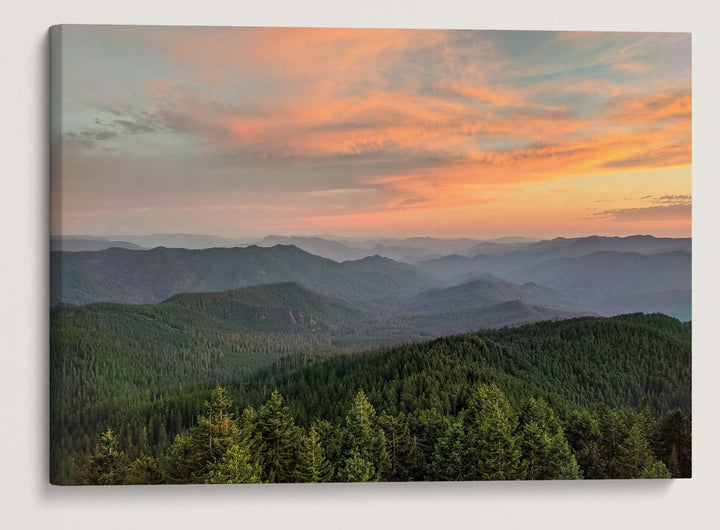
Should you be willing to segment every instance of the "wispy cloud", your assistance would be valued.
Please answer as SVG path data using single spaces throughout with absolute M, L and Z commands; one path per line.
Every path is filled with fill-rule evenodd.
M 689 220 L 691 216 L 692 206 L 692 199 L 690 195 L 680 194 L 678 195 L 665 195 L 661 196 L 647 195 L 640 198 L 641 201 L 651 204 L 651 206 L 612 209 L 608 209 L 596 212 L 586 219 L 606 219 L 614 222 L 627 223 L 633 222 L 656 221 Z
M 599 219 L 606 219 L 614 222 L 625 223 L 652 221 L 686 220 L 691 216 L 691 204 L 670 204 L 672 205 L 655 206 L 639 208 L 631 208 L 604 210 L 596 213 L 590 218 Z
M 105 108 L 103 112 L 103 117 L 96 117 L 92 120 L 91 127 L 85 129 L 75 130 L 69 128 L 63 132 L 62 138 L 71 144 L 80 146 L 89 149 L 95 149 L 104 145 L 104 141 L 130 135 L 138 135 L 159 132 L 163 127 L 159 116 L 141 112 L 134 112 L 128 113 L 117 109 Z
M 672 205 L 676 205 L 680 204 L 685 205 L 691 204 L 691 195 L 666 195 L 659 197 L 652 197 L 651 201 L 658 203 Z

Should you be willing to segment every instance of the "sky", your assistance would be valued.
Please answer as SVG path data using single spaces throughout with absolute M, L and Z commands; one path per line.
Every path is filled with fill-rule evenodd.
M 689 33 L 641 33 L 234 27 L 64 26 L 52 53 L 60 65 L 51 99 L 51 233 L 69 235 L 176 233 L 212 234 L 227 237 L 260 237 L 271 234 L 409 237 L 413 236 L 493 238 L 507 236 L 538 237 L 647 234 L 680 238 L 691 236 L 691 38 Z

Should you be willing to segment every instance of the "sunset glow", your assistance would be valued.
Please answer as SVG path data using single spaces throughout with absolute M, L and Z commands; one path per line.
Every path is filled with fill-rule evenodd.
M 61 166 L 53 171 L 52 230 L 55 234 L 93 234 L 204 233 L 224 236 L 303 235 L 482 237 L 517 235 L 537 237 L 648 234 L 688 238 L 691 233 L 691 59 L 689 34 L 335 29 L 65 26 L 62 39 L 62 111 L 52 139 L 62 152 Z

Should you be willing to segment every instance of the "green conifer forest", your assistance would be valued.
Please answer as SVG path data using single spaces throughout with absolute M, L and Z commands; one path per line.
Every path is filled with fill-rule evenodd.
M 691 325 L 660 314 L 631 314 L 608 318 L 585 317 L 447 336 L 428 341 L 356 351 L 339 349 L 313 335 L 288 337 L 276 332 L 241 332 L 193 323 L 192 331 L 155 324 L 141 327 L 158 316 L 140 305 L 125 320 L 113 318 L 113 325 L 143 328 L 147 338 L 141 348 L 102 329 L 101 307 L 59 307 L 52 317 L 62 319 L 52 333 L 51 481 L 61 484 L 110 484 L 514 480 L 690 477 L 691 473 L 690 355 Z M 257 368 L 248 371 L 245 354 L 254 348 L 267 352 Z

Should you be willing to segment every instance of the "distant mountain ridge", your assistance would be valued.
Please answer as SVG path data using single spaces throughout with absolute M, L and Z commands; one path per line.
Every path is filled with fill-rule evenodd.
M 557 238 L 519 246 L 514 246 L 511 250 L 500 253 L 482 253 L 471 257 L 455 254 L 418 262 L 417 266 L 447 283 L 454 284 L 457 277 L 477 271 L 488 272 L 509 280 L 508 273 L 532 267 L 553 259 L 578 257 L 598 252 L 608 251 L 621 252 L 633 252 L 643 254 L 652 254 L 675 251 L 691 252 L 692 242 L 690 238 L 658 238 L 638 235 L 640 236 L 618 237 L 592 236 L 580 238 Z
M 157 233 L 141 235 L 128 235 L 88 236 L 84 235 L 66 236 L 54 236 L 50 238 L 63 242 L 67 240 L 100 241 L 123 241 L 143 249 L 150 249 L 163 246 L 169 248 L 182 248 L 194 250 L 208 248 L 245 246 L 255 242 L 255 238 L 227 238 L 203 234 L 165 233 Z
M 263 238 L 244 237 L 240 238 L 211 236 L 203 234 L 161 233 L 148 235 L 74 236 L 52 236 L 52 250 L 82 251 L 99 250 L 115 246 L 125 248 L 149 249 L 157 247 L 195 249 L 243 247 L 253 245 L 268 247 L 278 245 L 293 245 L 312 254 L 338 261 L 356 260 L 366 256 L 377 255 L 411 263 L 423 259 L 428 259 L 454 253 L 473 255 L 478 253 L 474 247 L 485 249 L 489 252 L 502 252 L 520 245 L 538 242 L 538 239 L 519 237 L 504 237 L 491 240 L 471 239 L 444 239 L 428 237 L 392 238 L 345 238 L 334 236 L 294 236 L 270 235 Z M 117 242 L 121 244 L 102 244 L 107 241 Z M 83 245 L 76 242 L 88 242 Z
M 484 279 L 477 280 L 464 284 L 443 289 L 434 289 L 421 293 L 401 305 L 404 310 L 415 313 L 423 313 L 483 307 L 488 305 L 511 300 L 519 300 L 527 304 L 563 307 L 571 306 L 571 302 L 563 297 L 558 291 L 532 283 L 518 285 L 503 281 L 491 276 Z
M 155 303 L 184 292 L 218 292 L 259 284 L 295 282 L 315 292 L 348 301 L 365 303 L 365 308 L 381 312 L 418 313 L 478 309 L 489 304 L 517 300 L 528 305 L 607 316 L 635 311 L 662 312 L 684 320 L 691 319 L 691 239 L 646 236 L 612 237 L 591 236 L 583 238 L 562 238 L 533 242 L 512 239 L 502 243 L 482 242 L 485 248 L 505 247 L 493 254 L 481 254 L 471 257 L 454 254 L 410 264 L 375 254 L 351 260 L 339 261 L 312 254 L 293 245 L 225 247 L 196 250 L 159 247 L 144 251 L 113 248 L 95 252 L 51 252 L 51 305 L 62 303 L 83 304 L 101 301 L 129 303 Z M 354 249 L 341 242 L 322 238 L 289 238 L 295 241 L 322 247 L 325 253 L 369 252 L 371 249 Z M 409 238 L 401 250 L 430 243 L 437 246 L 468 245 L 472 240 L 437 241 L 432 238 Z M 287 240 L 282 235 L 264 239 L 268 243 Z
M 430 237 L 386 238 L 346 238 L 328 235 L 320 236 L 296 236 L 270 235 L 260 239 L 251 237 L 222 237 L 200 234 L 162 234 L 95 236 L 52 236 L 52 250 L 85 251 L 90 250 L 101 250 L 112 246 L 148 249 L 157 247 L 198 249 L 243 247 L 251 245 L 266 247 L 278 245 L 293 245 L 312 254 L 338 261 L 356 260 L 366 256 L 377 255 L 410 263 L 438 258 L 455 254 L 460 256 L 499 255 L 515 252 L 535 254 L 551 251 L 553 257 L 571 257 L 602 250 L 631 251 L 645 253 L 674 250 L 691 251 L 691 240 L 687 238 L 658 238 L 647 235 L 639 235 L 623 237 L 591 236 L 571 238 L 559 237 L 550 240 L 522 237 L 503 237 L 491 239 L 475 239 L 471 238 L 445 239 Z M 104 246 L 102 242 L 108 241 L 118 243 Z M 83 245 L 78 242 L 88 242 Z
M 560 291 L 583 307 L 592 307 L 603 313 L 613 313 L 609 309 L 613 306 L 626 312 L 632 309 L 647 311 L 659 309 L 653 296 L 664 292 L 666 299 L 660 303 L 666 311 L 674 305 L 666 297 L 691 291 L 691 255 L 684 251 L 673 251 L 654 254 L 603 251 L 573 258 L 561 258 L 547 261 L 535 266 L 508 274 L 508 279 L 512 281 L 534 281 L 540 284 Z M 676 303 L 670 315 L 689 319 L 691 304 L 689 297 L 676 295 Z
M 559 238 L 534 243 L 496 254 L 479 254 L 473 257 L 453 255 L 417 262 L 416 266 L 449 287 L 475 279 L 481 274 L 491 274 L 514 284 L 532 283 L 556 290 L 575 306 L 607 316 L 637 311 L 648 312 L 662 312 L 684 320 L 691 319 L 692 240 L 688 238 L 656 238 L 651 236 L 608 237 L 592 236 L 583 238 Z
M 612 294 L 621 294 L 631 292 L 654 292 L 660 284 L 666 289 L 689 289 L 691 285 L 690 269 L 691 265 L 691 255 L 685 251 L 674 251 L 651 254 L 643 254 L 635 252 L 600 251 L 577 257 L 552 259 L 535 266 L 507 274 L 510 279 L 517 281 L 535 281 L 554 288 L 574 289 L 583 291 L 601 289 Z
M 82 304 L 100 301 L 139 303 L 159 302 L 182 292 L 207 291 L 221 291 L 264 283 L 295 282 L 319 293 L 347 300 L 369 300 L 378 298 L 410 296 L 437 284 L 433 279 L 409 265 L 378 257 L 340 263 L 310 254 L 295 247 L 278 245 L 274 247 L 216 248 L 199 250 L 171 249 L 160 247 L 146 251 L 111 249 L 98 252 L 71 252 L 51 253 L 50 267 L 51 277 L 51 305 L 62 303 Z
M 134 250 L 142 250 L 146 248 L 126 241 L 111 240 L 103 238 L 87 238 L 79 237 L 73 238 L 55 237 L 51 237 L 50 242 L 50 251 L 57 251 L 79 252 L 84 251 L 98 251 L 110 248 L 122 248 Z
M 349 246 L 344 242 L 329 240 L 317 237 L 309 237 L 267 236 L 256 244 L 261 247 L 269 247 L 277 245 L 292 245 L 305 251 L 312 254 L 334 260 L 339 262 L 360 259 L 367 256 L 366 250 Z

